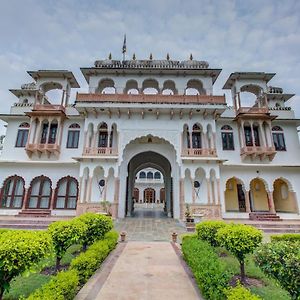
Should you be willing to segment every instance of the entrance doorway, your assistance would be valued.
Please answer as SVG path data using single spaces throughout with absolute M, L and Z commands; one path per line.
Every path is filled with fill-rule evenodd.
M 126 206 L 125 212 L 127 217 L 151 217 L 155 218 L 162 217 L 173 217 L 173 189 L 171 173 L 171 165 L 168 159 L 158 153 L 151 151 L 146 151 L 138 154 L 133 157 L 128 164 L 128 172 L 126 192 Z M 138 196 L 137 190 L 141 191 Z M 163 199 L 160 199 L 162 195 Z

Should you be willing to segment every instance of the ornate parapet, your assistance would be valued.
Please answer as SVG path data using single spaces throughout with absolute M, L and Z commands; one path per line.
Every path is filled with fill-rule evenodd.
M 205 220 L 220 219 L 222 218 L 221 209 L 221 205 L 215 205 L 193 204 L 189 204 L 190 209 L 192 217 L 194 215 L 201 216 L 201 219 Z
M 102 212 L 104 211 L 103 207 L 101 203 L 78 203 L 77 205 L 76 214 L 79 215 L 80 215 L 87 212 L 93 212 L 97 213 Z

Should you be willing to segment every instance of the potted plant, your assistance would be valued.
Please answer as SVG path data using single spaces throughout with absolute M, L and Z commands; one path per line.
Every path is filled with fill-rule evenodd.
M 189 204 L 186 204 L 186 208 L 185 212 L 186 222 L 189 223 L 194 223 L 194 218 L 192 217 Z

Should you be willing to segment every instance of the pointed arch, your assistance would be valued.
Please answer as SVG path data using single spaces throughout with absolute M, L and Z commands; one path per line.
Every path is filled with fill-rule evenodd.
M 13 175 L 5 179 L 5 180 L 2 187 L 0 197 L 0 207 L 3 208 L 22 208 L 25 192 L 25 181 L 22 177 L 17 175 Z
M 78 197 L 78 182 L 76 178 L 70 176 L 66 176 L 61 178 L 58 182 L 55 190 L 54 207 L 56 209 L 76 209 Z

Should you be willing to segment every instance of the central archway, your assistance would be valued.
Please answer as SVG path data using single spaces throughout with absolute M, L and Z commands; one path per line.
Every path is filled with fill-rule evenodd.
M 162 173 L 164 178 L 165 194 L 165 206 L 164 210 L 167 217 L 173 217 L 173 188 L 172 169 L 170 161 L 164 156 L 156 152 L 152 151 L 145 151 L 139 153 L 132 157 L 128 164 L 128 173 L 126 191 L 126 196 L 125 215 L 129 217 L 133 216 L 134 210 L 134 186 L 136 174 L 143 169 L 150 167 L 158 170 Z

